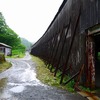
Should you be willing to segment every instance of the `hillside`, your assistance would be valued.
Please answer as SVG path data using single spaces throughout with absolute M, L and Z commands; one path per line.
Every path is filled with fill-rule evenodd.
M 26 47 L 26 50 L 29 50 L 32 45 L 32 43 L 27 40 L 28 39 L 22 38 L 21 39 L 22 44 Z

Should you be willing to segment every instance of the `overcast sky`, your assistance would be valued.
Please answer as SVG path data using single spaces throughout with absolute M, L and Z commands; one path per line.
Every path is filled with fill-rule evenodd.
M 36 42 L 44 33 L 50 24 L 58 10 L 60 6 L 63 1 L 64 0 L 0 0 L 0 11 L 4 16 L 6 20 L 7 25 L 12 29 L 21 37 L 23 37 L 27 39 L 31 42 Z

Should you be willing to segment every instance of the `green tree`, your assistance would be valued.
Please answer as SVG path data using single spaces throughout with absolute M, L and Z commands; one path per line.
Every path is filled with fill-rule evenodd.
M 8 45 L 12 46 L 12 47 L 13 50 L 17 50 L 21 52 L 25 52 L 25 47 L 23 44 L 22 46 L 21 39 L 18 35 L 19 34 L 17 34 L 7 25 L 3 16 L 1 12 L 0 13 L 0 42 L 4 43 Z
M 9 28 L 7 28 L 6 32 L 1 34 L 0 35 L 0 42 L 2 42 L 11 46 L 13 47 L 11 48 L 14 48 L 20 44 L 21 44 L 21 40 L 19 36 L 12 30 Z

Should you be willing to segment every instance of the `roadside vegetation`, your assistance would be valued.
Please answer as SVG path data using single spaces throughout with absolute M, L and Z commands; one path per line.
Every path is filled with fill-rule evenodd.
M 0 73 L 10 68 L 11 67 L 11 63 L 6 61 L 2 63 L 0 63 Z
M 61 73 L 62 72 L 58 71 L 56 77 L 54 77 L 54 73 L 51 73 L 50 71 L 45 64 L 43 60 L 39 59 L 38 57 L 32 56 L 32 59 L 36 64 L 37 77 L 42 83 L 47 84 L 50 86 L 53 86 L 64 89 L 70 92 L 75 92 L 74 87 L 75 83 L 74 80 L 70 81 L 69 83 L 65 85 L 61 85 L 60 83 L 61 75 L 60 77 Z M 79 86 L 80 89 L 84 91 L 91 92 L 92 92 L 90 89 L 83 86 Z M 65 81 L 70 79 L 70 76 L 66 76 L 63 81 L 65 82 L 67 82 Z
M 6 61 L 5 58 L 4 54 L 2 53 L 0 53 L 0 73 L 11 67 L 11 63 Z
M 60 83 L 60 79 L 61 75 L 60 77 L 60 72 L 58 72 L 56 77 L 54 77 L 54 74 L 50 72 L 50 71 L 42 60 L 37 57 L 33 56 L 32 55 L 32 59 L 35 63 L 36 61 L 36 68 L 37 74 L 37 78 L 42 82 L 49 85 L 49 86 L 53 86 L 64 89 L 71 92 L 75 92 L 73 87 L 74 85 L 74 80 L 73 80 L 66 85 L 61 85 Z M 67 78 L 69 79 L 69 75 Z
M 21 49 L 17 49 L 15 50 L 16 49 L 12 50 L 12 56 L 10 57 L 15 58 L 21 58 L 25 56 L 25 50 Z

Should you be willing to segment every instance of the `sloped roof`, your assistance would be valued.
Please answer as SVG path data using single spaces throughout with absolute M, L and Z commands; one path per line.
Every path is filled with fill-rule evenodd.
M 0 42 L 0 46 L 1 45 L 5 47 L 12 48 L 12 47 L 6 44 Z

